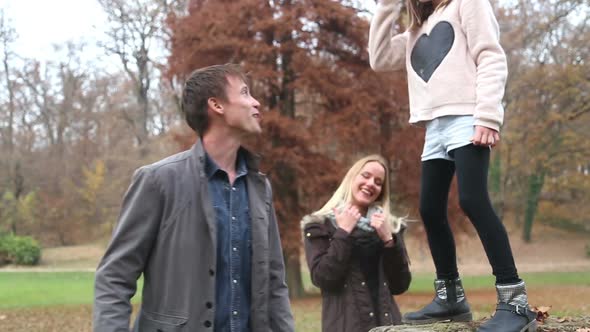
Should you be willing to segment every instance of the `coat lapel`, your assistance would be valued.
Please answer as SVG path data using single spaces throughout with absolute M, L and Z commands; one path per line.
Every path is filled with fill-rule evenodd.
M 250 171 L 247 177 L 248 194 L 251 219 L 253 249 L 256 249 L 256 245 L 266 243 L 268 240 L 267 236 L 268 222 L 268 214 L 267 207 L 270 208 L 270 199 L 268 194 L 266 191 L 265 179 L 258 172 Z
M 201 178 L 200 185 L 200 189 L 201 205 L 203 208 L 203 213 L 209 230 L 209 234 L 215 249 L 217 245 L 216 222 L 213 207 L 209 194 L 208 189 L 208 184 L 206 178 Z
M 193 162 L 192 169 L 196 179 L 197 187 L 199 192 L 197 193 L 200 200 L 200 207 L 198 204 L 197 208 L 201 208 L 209 231 L 209 235 L 214 248 L 216 248 L 217 244 L 216 223 L 213 206 L 209 193 L 208 186 L 208 180 L 205 171 L 205 152 L 200 138 L 193 147 L 193 154 L 192 152 Z

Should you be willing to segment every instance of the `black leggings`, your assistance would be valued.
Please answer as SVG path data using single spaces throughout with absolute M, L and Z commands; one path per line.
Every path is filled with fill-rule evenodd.
M 451 151 L 450 155 L 456 160 L 435 159 L 422 162 L 422 169 L 420 195 L 420 213 L 424 223 L 430 248 L 436 269 L 438 279 L 453 279 L 458 277 L 455 242 L 448 221 L 447 212 L 448 194 L 453 176 L 456 172 L 457 176 L 460 206 L 474 226 L 481 240 L 496 279 L 497 284 L 515 283 L 520 281 L 514 261 L 506 230 L 494 211 L 488 195 L 487 181 L 490 153 L 489 148 L 469 145 Z

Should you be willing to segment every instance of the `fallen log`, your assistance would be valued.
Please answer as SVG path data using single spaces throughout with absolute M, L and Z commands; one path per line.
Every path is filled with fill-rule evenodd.
M 369 332 L 475 332 L 479 326 L 485 322 L 484 320 L 467 323 L 440 323 L 421 325 L 407 325 L 385 326 L 377 327 L 370 330 Z M 590 332 L 590 316 L 577 316 L 579 317 L 556 318 L 550 317 L 544 320 L 544 322 L 539 322 L 537 332 Z

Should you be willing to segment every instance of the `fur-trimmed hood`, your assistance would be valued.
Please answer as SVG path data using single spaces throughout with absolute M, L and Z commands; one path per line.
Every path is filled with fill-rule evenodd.
M 300 226 L 302 230 L 309 224 L 315 223 L 318 224 L 323 224 L 330 219 L 326 216 L 322 216 L 310 214 L 304 216 L 300 222 Z

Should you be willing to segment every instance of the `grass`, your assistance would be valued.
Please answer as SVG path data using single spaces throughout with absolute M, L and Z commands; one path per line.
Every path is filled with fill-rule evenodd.
M 313 299 L 308 299 L 296 300 L 291 302 L 291 306 L 296 326 L 296 331 L 321 331 L 321 300 L 318 298 Z
M 527 286 L 551 285 L 564 286 L 590 286 L 590 270 L 583 272 L 551 272 L 529 273 L 520 274 L 520 277 L 526 282 Z M 495 278 L 491 275 L 487 276 L 468 276 L 462 277 L 464 287 L 471 290 L 480 289 L 486 289 L 491 287 L 495 282 Z M 431 293 L 433 290 L 433 275 L 414 275 L 409 291 L 417 293 Z
M 521 274 L 521 278 L 525 280 L 528 286 L 536 287 L 551 286 L 579 286 L 590 287 L 590 271 L 583 272 L 555 272 L 529 273 Z M 321 300 L 303 299 L 292 301 L 292 308 L 295 319 L 297 331 L 320 331 L 321 322 Z M 408 293 L 433 295 L 433 276 L 430 274 L 415 274 Z M 464 286 L 470 291 L 488 289 L 492 288 L 495 280 L 493 276 L 467 276 L 463 278 Z M 557 317 L 582 315 L 588 315 L 587 308 L 564 309 L 557 305 L 551 312 L 551 315 Z M 490 316 L 494 309 L 495 305 L 492 301 L 483 305 L 472 305 L 472 310 L 474 310 L 474 319 L 480 319 Z M 302 269 L 304 286 L 308 292 L 319 294 L 319 290 L 311 284 L 307 269 Z M 400 307 L 402 311 L 410 309 L 410 307 Z M 419 307 L 413 305 L 411 309 L 416 311 Z M 426 299 L 422 304 L 428 303 Z
M 49 331 L 48 327 L 53 326 L 55 331 L 91 331 L 90 314 L 92 310 L 94 272 L 0 272 L 0 317 L 7 317 L 5 322 L 12 321 L 18 328 L 8 328 L 7 331 Z M 579 286 L 590 287 L 590 271 L 585 272 L 543 273 L 522 274 L 529 285 L 535 286 L 539 289 L 545 286 L 568 286 L 576 294 Z M 321 299 L 316 296 L 291 301 L 297 331 L 319 331 L 321 323 Z M 415 275 L 409 293 L 418 294 L 432 294 L 432 275 Z M 589 307 L 585 305 L 578 308 L 565 308 L 562 304 L 547 302 L 556 306 L 551 312 L 554 317 L 584 315 L 588 314 Z M 489 289 L 493 282 L 493 278 L 489 276 L 464 277 L 464 284 L 470 289 Z M 476 320 L 482 318 L 493 312 L 493 302 L 472 306 Z M 68 322 L 63 317 L 76 320 L 77 327 L 74 329 L 59 325 Z M 418 304 L 406 302 L 401 311 L 417 308 Z M 141 302 L 138 294 L 132 302 L 136 304 Z M 427 296 L 419 299 L 420 305 L 429 298 Z M 304 284 L 311 285 L 304 274 Z M 141 289 L 141 279 L 138 288 Z M 135 305 L 134 313 L 138 311 Z M 558 293 L 563 289 L 558 288 Z M 32 328 L 39 325 L 38 329 Z M 565 296 L 576 296 L 571 294 Z
M 94 272 L 5 272 L 0 274 L 0 309 L 40 306 L 67 305 L 92 304 L 93 299 Z M 138 303 L 140 295 L 136 295 L 133 300 L 134 303 Z M 141 286 L 141 279 L 138 288 L 138 290 Z
M 590 271 L 582 272 L 550 272 L 528 273 L 521 274 L 520 277 L 526 282 L 527 286 L 553 285 L 558 286 L 590 286 Z M 433 287 L 434 275 L 430 274 L 413 274 L 411 284 L 408 292 L 415 293 L 433 293 Z M 494 285 L 495 279 L 492 275 L 487 276 L 468 276 L 462 277 L 463 284 L 465 288 L 470 290 L 483 289 L 487 289 Z M 302 269 L 304 287 L 308 293 L 319 293 L 319 289 L 312 285 L 309 276 L 307 269 Z
M 2 272 L 0 276 L 0 309 L 41 306 L 87 304 L 91 304 L 93 299 L 93 293 L 94 273 L 90 272 Z M 557 286 L 590 286 L 590 271 L 583 272 L 551 272 L 523 274 L 521 277 L 526 281 L 528 286 L 552 285 Z M 431 293 L 433 280 L 431 275 L 414 275 L 409 293 Z M 463 279 L 465 287 L 471 290 L 489 288 L 494 282 L 493 276 L 468 276 Z M 306 289 L 312 293 L 318 292 L 309 281 L 309 276 L 304 274 L 303 278 Z M 133 300 L 134 304 L 139 302 L 140 293 Z M 137 289 L 141 289 L 141 278 Z

